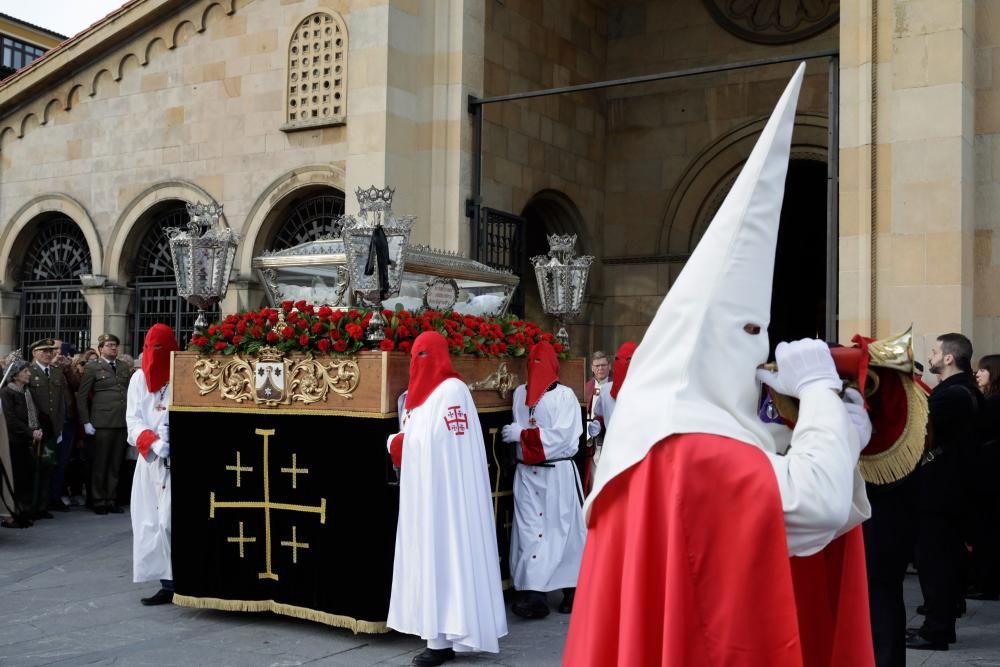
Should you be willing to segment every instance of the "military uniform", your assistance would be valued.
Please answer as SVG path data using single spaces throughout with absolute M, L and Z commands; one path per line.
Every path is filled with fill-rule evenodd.
M 46 431 L 42 442 L 41 455 L 36 463 L 39 467 L 36 477 L 35 503 L 33 509 L 35 514 L 50 518 L 48 512 L 50 479 L 57 446 L 62 439 L 62 426 L 65 420 L 66 411 L 67 381 L 62 369 L 52 364 L 44 367 L 36 360 L 29 365 L 31 375 L 29 386 L 35 406 L 39 413 L 51 422 L 52 428 Z M 31 344 L 31 352 L 42 349 L 55 349 L 54 339 L 43 339 Z M 46 450 L 52 453 L 51 457 L 46 454 Z
M 119 472 L 127 447 L 127 435 L 125 418 L 128 386 L 132 374 L 126 363 L 115 360 L 109 361 L 102 357 L 85 366 L 76 399 L 81 423 L 93 425 L 94 431 L 94 453 L 90 483 L 90 498 L 95 511 L 103 513 L 120 511 L 116 503 Z

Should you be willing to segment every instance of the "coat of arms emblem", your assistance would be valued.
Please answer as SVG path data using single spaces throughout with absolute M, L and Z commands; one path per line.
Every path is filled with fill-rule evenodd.
M 262 347 L 258 353 L 257 360 L 253 362 L 254 382 L 254 398 L 256 403 L 271 406 L 288 403 L 287 378 L 288 374 L 287 361 L 280 350 L 270 347 Z

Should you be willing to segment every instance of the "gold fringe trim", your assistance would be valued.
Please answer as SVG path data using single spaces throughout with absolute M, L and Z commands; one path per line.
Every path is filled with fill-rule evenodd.
M 195 597 L 174 593 L 173 603 L 182 606 L 199 609 L 213 609 L 227 611 L 256 612 L 268 611 L 309 621 L 321 623 L 334 627 L 350 629 L 355 633 L 382 634 L 389 632 L 386 622 L 375 622 L 355 619 L 347 616 L 337 615 L 269 600 L 232 600 L 209 597 Z
M 925 446 L 926 428 L 929 412 L 927 397 L 924 393 L 908 375 L 900 374 L 907 397 L 908 417 L 902 433 L 894 446 L 875 455 L 861 455 L 859 462 L 859 468 L 865 481 L 874 484 L 888 484 L 902 479 L 913 472 L 923 455 Z

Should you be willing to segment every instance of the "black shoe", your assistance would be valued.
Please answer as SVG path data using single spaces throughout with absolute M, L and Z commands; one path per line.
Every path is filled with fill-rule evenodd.
M 550 612 L 547 604 L 539 604 L 535 602 L 522 600 L 512 604 L 511 611 L 516 615 L 522 618 L 531 620 L 536 619 L 542 619 L 548 616 Z
M 1000 600 L 1000 594 L 993 592 L 989 593 L 977 590 L 973 590 L 966 593 L 965 597 L 967 600 L 996 601 Z
M 453 648 L 437 649 L 433 649 L 427 648 L 421 653 L 414 657 L 410 664 L 425 667 L 431 667 L 439 665 L 455 659 L 455 654 Z
M 109 511 L 110 510 L 106 507 L 100 506 L 102 507 L 97 507 L 93 510 L 95 514 L 100 515 L 107 515 Z
M 121 514 L 125 512 L 122 507 L 118 505 L 115 505 L 110 507 L 106 508 L 107 512 L 115 514 Z
M 64 505 L 61 502 L 59 503 L 50 504 L 49 511 L 62 512 L 69 512 L 70 508 Z
M 564 614 L 570 614 L 572 611 L 575 594 L 575 589 L 564 589 L 563 598 L 558 608 L 558 612 Z
M 157 593 L 150 597 L 144 598 L 140 600 L 143 605 L 148 606 L 152 606 L 171 603 L 173 598 L 173 592 L 161 588 Z
M 908 638 L 906 642 L 906 648 L 916 650 L 941 651 L 946 651 L 950 649 L 947 642 L 931 642 L 921 637 L 917 636 Z

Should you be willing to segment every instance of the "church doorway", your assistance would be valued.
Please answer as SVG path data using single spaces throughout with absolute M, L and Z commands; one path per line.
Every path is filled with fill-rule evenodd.
M 778 342 L 809 338 L 829 339 L 836 336 L 837 331 L 827 331 L 827 300 L 830 293 L 827 283 L 827 266 L 829 250 L 827 246 L 827 165 L 823 160 L 792 157 L 788 167 L 775 262 L 769 337 L 772 351 Z

